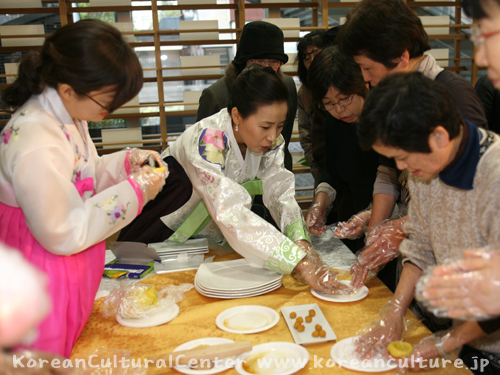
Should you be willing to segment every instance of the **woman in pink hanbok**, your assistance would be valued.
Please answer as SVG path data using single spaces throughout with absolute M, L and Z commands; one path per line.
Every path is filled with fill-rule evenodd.
M 93 20 L 85 20 L 61 28 L 46 40 L 40 53 L 27 56 L 20 62 L 18 80 L 4 91 L 2 100 L 15 111 L 0 135 L 0 241 L 20 251 L 28 261 L 47 274 L 52 307 L 49 314 L 38 327 L 38 337 L 27 347 L 66 356 L 69 355 L 90 314 L 104 267 L 105 239 L 132 221 L 140 212 L 147 201 L 154 198 L 163 185 L 167 174 L 144 165 L 152 155 L 161 164 L 161 159 L 158 153 L 133 149 L 99 157 L 90 137 L 86 121 L 100 121 L 108 114 L 137 95 L 142 86 L 142 69 L 135 53 L 124 41 L 119 31 L 104 22 Z

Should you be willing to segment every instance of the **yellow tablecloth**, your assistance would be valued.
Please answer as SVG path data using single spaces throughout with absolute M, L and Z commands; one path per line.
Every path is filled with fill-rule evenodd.
M 265 295 L 249 298 L 225 300 L 202 296 L 194 289 L 186 293 L 186 298 L 179 303 L 180 313 L 175 319 L 164 325 L 148 328 L 130 328 L 119 325 L 114 318 L 105 319 L 100 312 L 104 298 L 96 300 L 92 314 L 73 350 L 71 358 L 84 358 L 95 349 L 101 347 L 130 350 L 133 358 L 144 358 L 171 352 L 179 345 L 191 340 L 208 337 L 222 337 L 237 341 L 251 341 L 254 345 L 276 341 L 294 342 L 291 334 L 280 312 L 280 307 L 313 303 L 318 304 L 339 340 L 354 336 L 358 331 L 377 317 L 380 310 L 392 294 L 388 288 L 376 278 L 368 282 L 369 293 L 368 297 L 360 301 L 348 303 L 331 303 L 316 298 L 311 294 L 308 286 L 299 283 L 290 276 L 284 276 L 282 287 Z M 250 304 L 261 305 L 269 307 L 277 311 L 281 318 L 277 325 L 264 332 L 246 335 L 229 333 L 218 329 L 214 323 L 218 314 L 231 307 Z M 310 360 L 307 366 L 298 372 L 297 375 L 314 374 L 353 374 L 356 372 L 335 366 L 329 369 L 325 365 L 330 357 L 330 350 L 335 341 L 305 346 L 310 354 Z M 144 283 L 157 286 L 187 283 L 194 283 L 195 271 L 186 271 L 176 273 L 157 275 L 147 278 Z M 417 322 L 413 314 L 409 311 L 406 317 L 416 321 L 405 340 L 415 344 L 431 332 L 422 324 Z M 444 369 L 430 370 L 424 373 L 455 374 L 471 374 L 469 370 L 448 366 Z M 148 374 L 178 373 L 174 370 L 163 368 L 154 370 L 148 370 Z M 238 254 L 234 253 L 215 258 L 219 261 L 241 258 Z M 322 359 L 323 368 L 314 365 L 314 357 Z M 223 373 L 233 375 L 238 373 L 233 368 Z

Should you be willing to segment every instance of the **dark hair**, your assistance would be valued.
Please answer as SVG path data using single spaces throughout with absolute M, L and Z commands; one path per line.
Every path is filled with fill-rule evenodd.
M 298 76 L 302 84 L 308 87 L 307 80 L 307 70 L 305 66 L 304 61 L 306 54 L 307 48 L 311 46 L 316 47 L 320 49 L 323 47 L 323 36 L 326 32 L 323 30 L 316 30 L 307 34 L 298 41 L 297 46 L 297 52 L 296 62 L 298 66 Z
M 483 18 L 487 18 L 488 16 L 487 12 L 484 10 L 483 5 L 485 3 L 496 3 L 500 8 L 500 0 L 462 0 L 462 6 L 464 10 L 467 15 L 473 18 L 481 19 Z
M 331 46 L 324 49 L 314 59 L 309 69 L 308 76 L 308 81 L 313 98 L 318 102 L 322 100 L 332 85 L 338 89 L 340 93 L 347 95 L 356 94 L 362 97 L 367 96 L 368 90 L 359 66 L 351 57 L 344 54 L 335 46 Z
M 228 111 L 231 112 L 232 108 L 236 107 L 244 119 L 257 112 L 259 107 L 265 105 L 271 105 L 277 102 L 283 102 L 287 103 L 289 94 L 287 87 L 274 71 L 271 67 L 264 67 L 257 64 L 252 64 L 244 70 L 237 78 L 234 83 L 228 103 Z
M 460 111 L 452 95 L 444 85 L 428 78 L 418 72 L 408 74 L 400 73 L 393 74 L 385 78 L 374 88 L 369 93 L 365 102 L 361 116 L 357 123 L 357 132 L 361 147 L 366 150 L 371 148 L 373 144 L 380 142 L 385 145 L 402 149 L 409 152 L 431 153 L 428 141 L 429 136 L 437 126 L 443 126 L 449 134 L 451 140 L 460 134 L 460 128 L 463 122 Z
M 17 80 L 3 92 L 2 98 L 5 103 L 15 109 L 22 105 L 34 94 L 41 94 L 46 86 L 57 89 L 58 84 L 69 84 L 77 94 L 81 95 L 101 89 L 107 86 L 115 86 L 116 95 L 108 110 L 113 111 L 136 96 L 142 87 L 143 81 L 143 75 L 141 66 L 136 54 L 123 39 L 119 31 L 111 25 L 98 20 L 88 19 L 59 28 L 54 34 L 47 38 L 40 53 L 28 55 L 20 62 Z
M 425 51 L 430 50 L 429 39 L 418 16 L 401 0 L 362 0 L 349 14 L 337 37 L 339 46 L 344 53 L 353 56 L 364 55 L 374 61 L 381 63 L 389 69 L 392 69 L 398 64 L 392 61 L 402 56 L 406 49 L 409 53 L 410 58 L 421 57 Z

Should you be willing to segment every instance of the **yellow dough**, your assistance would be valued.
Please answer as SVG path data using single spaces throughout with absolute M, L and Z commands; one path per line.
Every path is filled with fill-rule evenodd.
M 399 358 L 408 356 L 412 354 L 413 350 L 413 345 L 409 343 L 401 341 L 395 341 L 390 343 L 387 347 L 388 350 L 390 354 L 394 357 Z

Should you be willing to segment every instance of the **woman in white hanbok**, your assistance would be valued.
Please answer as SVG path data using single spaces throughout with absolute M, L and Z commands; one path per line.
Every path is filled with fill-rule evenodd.
M 164 191 L 144 208 L 143 213 L 128 227 L 123 229 L 119 239 L 149 243 L 168 239 L 177 242 L 184 242 L 192 236 L 198 234 L 206 236 L 216 241 L 227 240 L 234 250 L 255 264 L 282 274 L 290 274 L 294 269 L 311 287 L 333 293 L 346 293 L 346 287 L 336 281 L 335 276 L 322 262 L 312 248 L 301 210 L 295 199 L 294 175 L 284 167 L 284 140 L 280 134 L 286 118 L 288 89 L 270 68 L 253 65 L 240 74 L 234 85 L 228 108 L 191 126 L 162 155 L 169 168 L 169 176 Z M 252 211 L 252 195 L 262 194 L 264 203 L 281 229 L 281 232 Z

